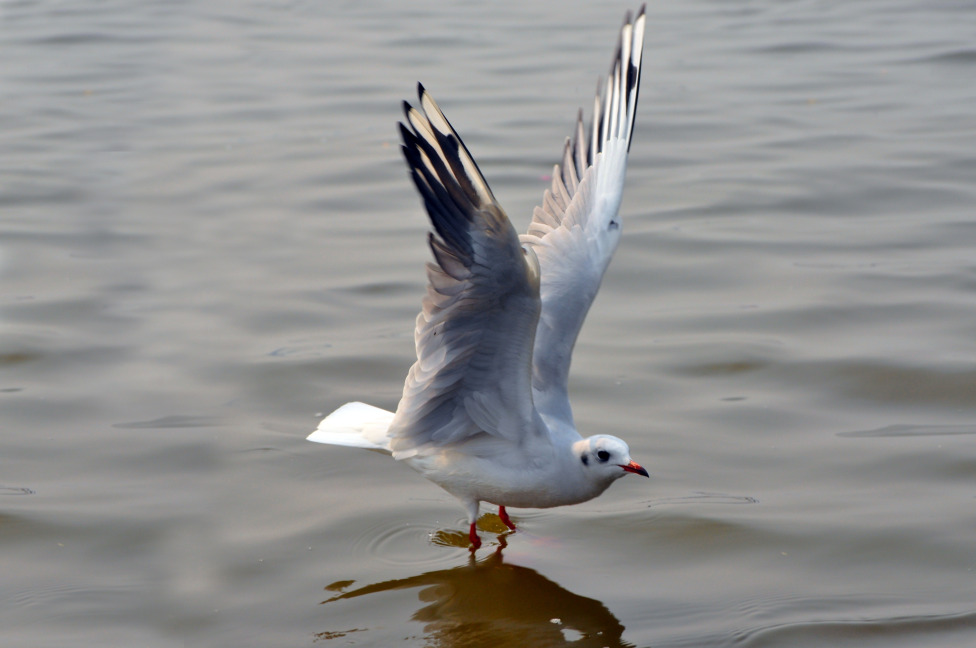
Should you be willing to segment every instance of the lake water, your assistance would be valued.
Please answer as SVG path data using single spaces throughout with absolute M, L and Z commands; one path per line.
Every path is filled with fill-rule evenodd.
M 450 496 L 387 456 L 305 442 L 321 415 L 352 399 L 394 409 L 413 354 L 412 328 L 424 287 L 426 218 L 400 158 L 394 123 L 422 80 L 458 128 L 517 227 L 524 230 L 581 105 L 589 108 L 597 76 L 605 73 L 627 4 L 599 2 L 228 2 L 22 1 L 0 2 L 0 644 L 7 648 L 82 646 L 759 646 L 958 647 L 976 642 L 976 3 L 960 0 L 651 1 L 642 87 L 623 209 L 624 237 L 575 352 L 571 388 L 580 430 L 623 436 L 652 479 L 625 478 L 597 500 L 564 509 L 511 511 L 521 530 L 506 537 L 493 514 L 483 519 L 485 546 L 473 561 L 464 545 L 464 512 Z

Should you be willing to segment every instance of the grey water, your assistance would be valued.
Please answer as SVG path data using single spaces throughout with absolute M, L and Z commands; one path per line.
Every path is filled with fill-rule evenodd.
M 412 328 L 424 287 L 426 218 L 400 160 L 395 123 L 421 80 L 459 130 L 518 229 L 525 228 L 575 120 L 609 63 L 626 4 L 601 2 L 227 2 L 3 0 L 0 11 L 0 644 L 6 647 L 137 646 L 866 646 L 959 647 L 976 639 L 976 4 L 953 0 L 650 1 L 641 96 L 622 212 L 624 237 L 575 350 L 571 389 L 580 429 L 623 436 L 652 479 L 624 479 L 595 501 L 561 510 L 511 510 L 520 531 L 509 535 L 492 514 L 483 519 L 485 548 L 472 559 L 464 544 L 464 512 L 449 495 L 386 456 L 305 442 L 321 415 L 352 399 L 393 409 L 413 357 Z

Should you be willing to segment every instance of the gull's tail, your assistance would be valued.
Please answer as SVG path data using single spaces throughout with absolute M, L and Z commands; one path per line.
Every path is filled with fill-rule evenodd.
M 390 440 L 387 434 L 394 413 L 360 402 L 351 402 L 340 407 L 320 422 L 316 431 L 306 438 L 310 441 L 321 443 L 370 449 L 390 454 Z

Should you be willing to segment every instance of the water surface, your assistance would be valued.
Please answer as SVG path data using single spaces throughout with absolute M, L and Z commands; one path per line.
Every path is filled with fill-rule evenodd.
M 625 6 L 603 3 L 163 2 L 0 3 L 0 527 L 0 642 L 5 646 L 498 646 L 962 646 L 976 640 L 976 223 L 975 8 L 962 1 L 651 2 L 641 100 L 623 208 L 623 241 L 576 349 L 571 388 L 581 430 L 623 436 L 653 479 L 624 479 L 598 500 L 566 509 L 512 511 L 521 530 L 507 537 L 495 516 L 484 518 L 486 547 L 473 562 L 463 545 L 464 513 L 450 496 L 383 456 L 304 442 L 322 414 L 353 398 L 393 409 L 412 358 L 412 326 L 424 288 L 425 218 L 399 158 L 394 122 L 421 79 L 457 126 L 519 230 L 526 226 L 580 106 L 590 107 L 596 76 L 605 72 Z

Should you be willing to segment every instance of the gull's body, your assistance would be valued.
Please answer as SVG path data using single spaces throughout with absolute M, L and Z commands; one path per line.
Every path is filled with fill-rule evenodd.
M 620 238 L 619 209 L 636 110 L 645 19 L 643 7 L 635 20 L 626 19 L 610 75 L 596 97 L 590 132 L 585 134 L 581 114 L 541 206 L 536 208 L 527 234 L 519 236 L 494 196 L 469 152 L 429 94 L 419 86 L 419 111 L 405 103 L 406 126 L 401 124 L 404 155 L 435 231 L 428 236 L 435 262 L 427 265 L 429 285 L 414 332 L 418 360 L 409 371 L 396 414 L 361 403 L 347 403 L 321 422 L 311 441 L 375 449 L 392 454 L 459 499 L 467 509 L 472 545 L 481 545 L 474 528 L 481 501 L 497 504 L 503 521 L 513 529 L 504 507 L 544 508 L 584 502 L 602 493 L 613 481 L 629 472 L 648 475 L 630 456 L 626 442 L 606 434 L 584 438 L 575 430 L 567 383 L 573 345 Z

